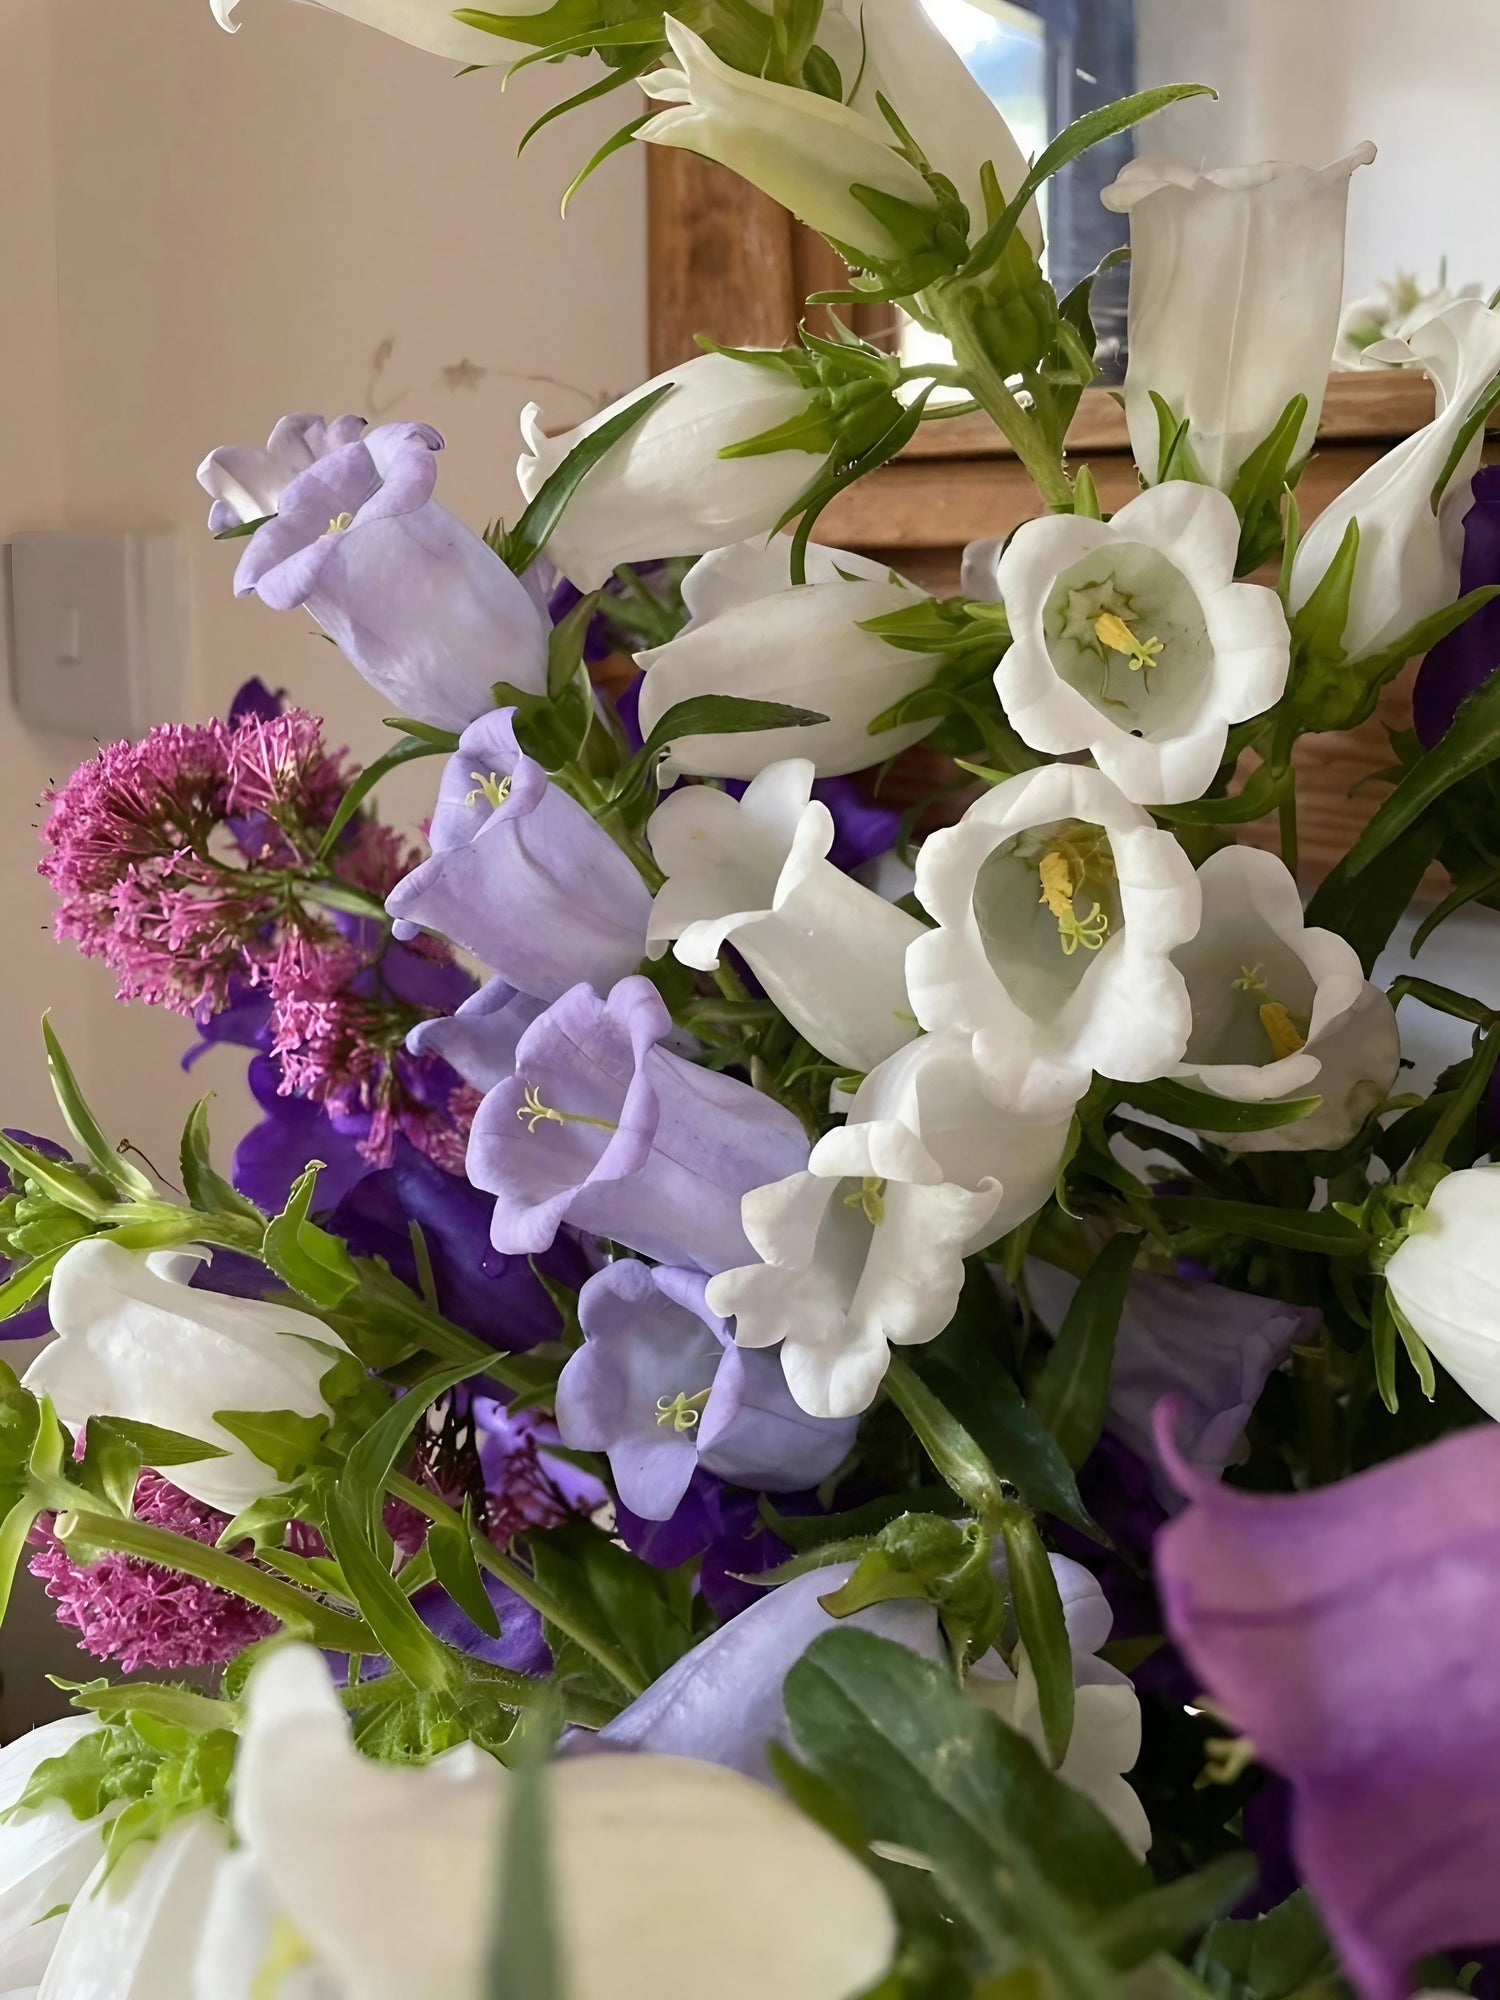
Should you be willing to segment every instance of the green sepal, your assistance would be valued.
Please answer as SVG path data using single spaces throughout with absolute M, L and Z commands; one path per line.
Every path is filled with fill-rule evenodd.
M 645 793 L 654 776 L 656 760 L 678 739 L 700 735 L 740 734 L 775 729 L 813 726 L 830 720 L 826 714 L 794 705 L 723 694 L 705 694 L 688 698 L 672 705 L 653 727 L 639 752 L 623 767 L 615 784 L 614 801 L 626 808 Z
M 811 401 L 803 412 L 750 438 L 721 447 L 716 455 L 721 459 L 739 459 L 767 455 L 781 451 L 796 450 L 826 458 L 836 447 L 839 439 L 827 413 L 817 401 Z
M 220 1410 L 213 1412 L 213 1420 L 233 1436 L 262 1463 L 269 1467 L 279 1481 L 290 1483 L 313 1465 L 324 1462 L 324 1443 L 330 1427 L 328 1416 L 307 1416 L 291 1410 L 253 1411 Z
M 316 1307 L 330 1310 L 343 1302 L 359 1285 L 358 1273 L 343 1241 L 307 1219 L 322 1163 L 313 1161 L 295 1182 L 283 1211 L 266 1225 L 264 1258 L 275 1274 Z
M 1187 418 L 1178 419 L 1164 397 L 1152 389 L 1150 396 L 1158 424 L 1158 462 L 1157 485 L 1173 480 L 1206 483 L 1192 451 L 1189 439 L 1190 424 Z
M 955 1661 L 961 1668 L 988 1651 L 1000 1633 L 1006 1599 L 990 1568 L 992 1532 L 976 1521 L 957 1523 L 940 1515 L 905 1513 L 882 1529 L 844 1584 L 818 1601 L 829 1614 L 838 1619 L 892 1598 L 916 1598 L 930 1603 L 935 1608 Z
M 257 1207 L 212 1167 L 208 1117 L 208 1108 L 214 1093 L 209 1093 L 195 1104 L 185 1123 L 179 1150 L 179 1157 L 184 1189 L 193 1208 L 201 1213 L 239 1216 L 263 1226 L 265 1219 Z
M 546 695 L 549 702 L 558 703 L 576 679 L 584 663 L 584 652 L 590 625 L 599 605 L 600 592 L 594 591 L 586 594 L 552 629 L 549 635 Z
M 1293 396 L 1270 432 L 1244 461 L 1227 493 L 1243 526 L 1235 574 L 1246 575 L 1276 553 L 1283 541 L 1281 499 L 1288 486 L 1296 483 L 1297 473 L 1292 466 L 1292 458 L 1310 407 L 1306 394 Z
M 586 671 L 580 668 L 555 697 L 547 693 L 535 694 L 504 681 L 494 682 L 491 693 L 497 707 L 514 708 L 513 726 L 519 747 L 552 774 L 577 759 L 583 748 L 593 716 L 593 694 Z
M 1351 518 L 1334 556 L 1324 574 L 1290 622 L 1294 656 L 1313 662 L 1329 661 L 1341 664 L 1346 658 L 1342 642 L 1348 622 L 1353 587 L 1360 551 L 1360 528 L 1357 518 Z M 1300 697 L 1300 689 L 1293 690 Z
M 60 1206 L 95 1223 L 108 1222 L 117 1206 L 113 1188 L 106 1193 L 74 1163 L 55 1161 L 0 1132 L 0 1159 L 11 1172 L 13 1183 L 31 1182 L 40 1193 Z

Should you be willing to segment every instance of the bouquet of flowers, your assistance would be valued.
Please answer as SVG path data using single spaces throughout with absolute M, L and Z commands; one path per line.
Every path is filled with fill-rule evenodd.
M 1469 902 L 1500 908 L 1500 556 L 1482 434 L 1500 394 L 1500 311 L 1462 296 L 1370 354 L 1428 370 L 1438 413 L 1303 529 L 1297 499 L 1338 329 L 1348 160 L 1207 174 L 1141 156 L 1105 195 L 1132 220 L 1128 420 L 1142 491 L 1110 517 L 1064 439 L 1095 364 L 1087 282 L 1060 300 L 1042 272 L 1038 195 L 1068 161 L 1197 87 L 1157 88 L 1083 117 L 1031 164 L 915 0 L 568 0 L 503 16 L 421 0 L 334 3 L 464 64 L 599 59 L 584 98 L 637 82 L 652 101 L 588 165 L 639 139 L 731 165 L 824 234 L 850 268 L 829 325 L 775 352 L 711 346 L 565 436 L 526 412 L 520 518 L 478 535 L 435 499 L 441 437 L 425 424 L 297 415 L 200 467 L 217 535 L 242 538 L 236 591 L 313 617 L 392 706 L 395 747 L 357 772 L 308 713 L 252 682 L 227 717 L 107 747 L 52 794 L 43 837 L 59 935 L 111 964 L 122 997 L 176 1009 L 206 1041 L 244 1045 L 262 1118 L 221 1173 L 201 1102 L 183 1131 L 178 1189 L 103 1132 L 50 1027 L 55 1132 L 0 1136 L 4 1331 L 53 1335 L 22 1377 L 0 1364 L 0 1600 L 28 1564 L 87 1653 L 119 1671 L 70 1686 L 72 1713 L 0 1751 L 0 1989 L 59 2000 L 1337 2000 L 1500 1985 L 1500 1351 L 1499 1010 L 1425 978 L 1371 974 L 1432 867 L 1451 883 L 1415 943 Z M 933 422 L 976 409 L 994 420 L 1037 486 L 1036 518 L 968 551 L 952 598 L 811 537 L 826 502 Z M 1403 665 L 1427 656 L 1370 823 L 1305 907 L 1296 881 L 1298 738 L 1358 726 Z M 843 305 L 893 300 L 952 348 L 912 366 L 845 329 Z M 425 857 L 373 813 L 385 772 L 440 759 Z M 1403 1078 L 1397 1009 L 1449 1016 L 1461 1057 L 1420 1091 Z M 903 812 L 882 801 L 878 769 L 922 742 L 931 794 Z

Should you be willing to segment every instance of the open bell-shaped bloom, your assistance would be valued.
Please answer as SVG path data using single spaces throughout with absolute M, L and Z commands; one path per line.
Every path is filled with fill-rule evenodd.
M 417 1024 L 407 1036 L 407 1051 L 416 1056 L 436 1056 L 447 1062 L 466 1082 L 483 1093 L 512 1073 L 520 1037 L 545 1008 L 545 1001 L 521 992 L 498 975 L 463 1002 L 453 1015 L 435 1017 Z
M 328 421 L 316 413 L 297 413 L 281 417 L 273 427 L 265 447 L 233 446 L 218 447 L 206 456 L 197 468 L 197 482 L 213 497 L 207 527 L 216 535 L 277 513 L 284 492 L 295 477 L 328 453 L 359 440 L 366 430 L 365 418 L 347 414 Z
M 1360 542 L 1342 648 L 1355 660 L 1375 653 L 1456 598 L 1472 481 L 1480 463 L 1485 437 L 1481 424 L 1460 455 L 1435 509 L 1432 497 L 1459 436 L 1481 395 L 1500 369 L 1500 313 L 1474 298 L 1456 300 L 1404 340 L 1383 342 L 1368 351 L 1372 362 L 1396 359 L 1419 362 L 1435 383 L 1438 409 L 1433 421 L 1394 447 L 1334 499 L 1316 518 L 1300 543 L 1294 561 L 1289 601 L 1293 613 L 1306 602 L 1334 560 L 1351 520 L 1359 522 Z
M 519 992 L 549 1003 L 583 979 L 603 991 L 635 969 L 644 953 L 651 896 L 634 865 L 587 811 L 550 779 L 542 766 L 522 752 L 515 738 L 513 709 L 498 709 L 469 725 L 445 766 L 430 832 L 431 855 L 401 881 L 386 900 L 399 938 L 425 928 L 449 939 L 480 958 Z M 444 1054 L 441 1037 L 425 1044 Z
M 1394 1013 L 1381 990 L 1368 983 L 1354 948 L 1333 932 L 1304 925 L 1301 895 L 1291 874 L 1275 855 L 1233 845 L 1211 855 L 1198 871 L 1203 897 L 1203 921 L 1196 936 L 1173 953 L 1173 961 L 1185 978 L 1192 1004 L 1192 1033 L 1175 1074 L 1221 1097 L 1256 1104 L 1317 1094 L 1323 1101 L 1309 1117 L 1259 1133 L 1221 1135 L 1220 1143 L 1237 1150 L 1325 1150 L 1345 1144 L 1392 1087 L 1399 1063 L 1399 1039 Z
M 354 667 L 403 714 L 445 729 L 461 730 L 494 707 L 493 684 L 502 679 L 530 693 L 545 689 L 549 624 L 532 594 L 491 549 L 433 498 L 442 437 L 420 422 L 384 424 L 318 459 L 285 487 L 277 514 L 251 537 L 235 573 L 236 594 L 254 594 L 274 610 L 305 609 L 328 632 Z
M 781 758 L 808 758 L 824 778 L 866 768 L 912 745 L 936 726 L 931 717 L 871 736 L 868 726 L 885 710 L 932 679 L 932 658 L 893 646 L 860 624 L 923 602 L 921 594 L 879 562 L 828 546 L 808 547 L 805 585 L 791 583 L 789 539 L 777 535 L 768 544 L 748 543 L 717 549 L 697 563 L 684 580 L 683 597 L 690 621 L 674 639 L 637 657 L 645 672 L 639 699 L 640 728 L 647 734 L 672 706 L 691 697 L 714 694 L 769 700 L 803 707 L 829 718 L 818 724 L 673 739 L 665 771 L 748 780 Z
M 547 1856 L 555 1901 L 555 1924 L 572 2000 L 697 2000 L 710 1965 L 715 2000 L 755 2000 L 772 1990 L 785 2000 L 852 2000 L 880 1979 L 895 1947 L 893 1918 L 874 1876 L 822 1829 L 770 1789 L 711 1763 L 646 1755 L 563 1759 L 545 1772 Z M 503 1903 L 511 1773 L 470 1744 L 418 1768 L 374 1761 L 357 1752 L 324 1662 L 308 1648 L 286 1646 L 255 1667 L 248 1687 L 248 1717 L 234 1783 L 235 1826 L 289 1920 L 354 2000 L 410 2000 L 417 1994 L 481 2000 L 497 1908 Z M 413 1924 L 413 1908 L 440 1912 L 440 1922 Z
M 474 1119 L 467 1156 L 467 1177 L 496 1198 L 491 1240 L 502 1252 L 535 1254 L 549 1247 L 562 1223 L 605 1236 L 660 1261 L 714 1271 L 745 1262 L 751 1250 L 740 1222 L 740 1200 L 749 1190 L 804 1166 L 808 1142 L 797 1119 L 764 1092 L 668 1053 L 658 1045 L 673 1031 L 670 1013 L 653 985 L 635 975 L 619 982 L 605 999 L 581 983 L 556 1002 L 519 1038 L 513 1074 L 489 1092 Z
M 585 1342 L 566 1363 L 557 1385 L 556 1414 L 562 1441 L 573 1448 L 607 1453 L 620 1498 L 632 1512 L 654 1522 L 670 1519 L 699 1467 L 741 1486 L 768 1491 L 801 1491 L 815 1486 L 836 1469 L 853 1442 L 856 1424 L 810 1418 L 792 1401 L 776 1356 L 738 1349 L 725 1322 L 706 1307 L 704 1273 L 620 1259 L 599 1271 L 584 1284 L 577 1302 Z
M 1413 1963 L 1431 1951 L 1500 1943 L 1500 1821 L 1492 1807 L 1500 1779 L 1500 1706 L 1495 1702 L 1493 1663 L 1500 1648 L 1500 1432 L 1483 1425 L 1330 1485 L 1296 1495 L 1261 1495 L 1207 1481 L 1177 1460 L 1173 1474 L 1193 1503 L 1156 1537 L 1156 1573 L 1168 1631 L 1234 1727 L 1293 1788 L 1292 1844 L 1296 1861 L 1361 2000 L 1404 2000 Z M 1164 1406 L 1160 1450 L 1173 1463 L 1169 1408 Z
M 930 834 L 917 860 L 916 894 L 938 926 L 914 941 L 907 954 L 907 985 L 918 1020 L 927 1030 L 972 1034 L 975 1058 L 998 1092 L 1027 1111 L 1071 1109 L 1096 1072 L 1123 1081 L 1151 1080 L 1168 1072 L 1184 1053 L 1192 1022 L 1187 987 L 1170 954 L 1197 932 L 1201 905 L 1200 886 L 1183 848 L 1099 772 L 1057 763 L 1000 783 L 969 808 L 958 825 Z
M 877 260 L 898 259 L 902 248 L 885 224 L 857 199 L 852 189 L 864 186 L 921 210 L 936 211 L 936 198 L 922 174 L 896 149 L 894 133 L 884 120 L 802 88 L 777 83 L 731 68 L 688 26 L 668 15 L 664 27 L 678 67 L 666 66 L 641 77 L 641 88 L 664 108 L 637 130 L 637 139 L 683 148 L 730 168 L 817 231 L 859 255 Z
M 1126 406 L 1133 452 L 1148 484 L 1160 479 L 1160 429 L 1153 391 L 1189 426 L 1188 441 L 1198 469 L 1213 486 L 1228 491 L 1246 459 L 1269 434 L 1294 396 L 1305 395 L 1309 406 L 1291 456 L 1304 458 L 1315 437 L 1338 330 L 1349 184 L 1354 169 L 1375 159 L 1375 147 L 1367 142 L 1324 170 L 1272 162 L 1201 173 L 1167 156 L 1146 155 L 1129 162 L 1103 197 L 1107 207 L 1130 216 L 1131 249 Z
M 795 422 L 813 410 L 811 390 L 780 362 L 753 363 L 707 352 L 667 370 L 569 431 L 549 434 L 535 403 L 522 410 L 521 427 L 527 450 L 517 465 L 517 480 L 528 501 L 579 442 L 655 388 L 672 388 L 588 471 L 547 542 L 548 555 L 574 584 L 587 591 L 604 583 L 618 565 L 665 555 L 693 556 L 753 536 L 765 537 L 821 473 L 826 448 L 800 446 L 725 458 L 720 451 Z
M 135 1995 L 181 1996 L 181 2000 L 200 2000 L 192 1984 L 194 1960 L 204 1915 L 216 1877 L 229 1853 L 228 1832 L 214 1814 L 200 1810 L 175 1819 L 157 1838 L 134 1842 L 112 1868 L 102 1857 L 71 1903 L 37 1992 L 37 2000 L 77 2000 L 86 1995 L 105 2000 L 134 2000 Z
M 1054 1186 L 1068 1134 L 1071 1109 L 1025 1116 L 991 1101 L 963 1036 L 927 1035 L 908 1045 L 865 1078 L 849 1107 L 848 1122 L 819 1139 L 803 1171 L 747 1194 L 743 1206 L 744 1230 L 762 1261 L 722 1272 L 707 1286 L 709 1308 L 736 1321 L 736 1339 L 743 1347 L 782 1345 L 781 1360 L 791 1392 L 802 1409 L 821 1417 L 854 1415 L 870 1406 L 888 1365 L 890 1345 L 920 1344 L 936 1337 L 951 1320 L 963 1282 L 963 1260 L 1035 1212 Z
M 701 971 L 717 967 L 725 944 L 733 944 L 771 1000 L 818 1052 L 861 1073 L 872 1068 L 917 1033 L 906 992 L 903 961 L 907 947 L 924 928 L 919 921 L 852 879 L 828 860 L 836 829 L 828 806 L 810 798 L 815 765 L 799 758 L 766 766 L 739 800 L 708 786 L 684 786 L 661 803 L 647 829 L 653 855 L 668 877 L 653 903 L 647 935 L 654 953 L 672 939 L 678 960 Z
M 1425 1208 L 1411 1219 L 1410 1231 L 1386 1264 L 1385 1275 L 1393 1299 L 1438 1362 L 1489 1416 L 1500 1420 L 1500 1267 L 1495 1252 L 1500 1226 L 1500 1166 L 1486 1165 L 1453 1172 L 1440 1181 Z
M 214 1419 L 214 1411 L 292 1411 L 312 1418 L 331 1414 L 319 1384 L 331 1366 L 326 1349 L 343 1344 L 326 1323 L 279 1303 L 225 1295 L 192 1287 L 180 1276 L 196 1259 L 135 1253 L 102 1238 L 88 1238 L 66 1250 L 51 1279 L 50 1315 L 57 1338 L 34 1359 L 23 1380 L 34 1393 L 50 1395 L 61 1420 L 76 1432 L 93 1416 L 115 1416 L 177 1432 L 219 1448 L 225 1455 L 169 1468 L 172 1483 L 202 1503 L 233 1516 L 263 1495 L 283 1490 L 272 1471 Z
M 61 1934 L 64 1908 L 75 1900 L 101 1857 L 107 1815 L 78 1818 L 61 1798 L 53 1798 L 0 1820 L 0 1993 L 34 1988 L 43 1975 Z M 40 1765 L 69 1751 L 98 1724 L 94 1716 L 70 1715 L 18 1736 L 0 1751 L 0 1813 L 10 1814 Z
M 1234 580 L 1240 525 L 1231 501 L 1211 487 L 1171 480 L 1126 503 L 1107 523 L 1075 515 L 1053 515 L 1022 524 L 997 560 L 991 592 L 1003 600 L 1014 638 L 995 673 L 996 690 L 1022 740 L 1055 756 L 1086 749 L 1127 797 L 1141 804 L 1176 803 L 1200 797 L 1219 769 L 1230 724 L 1258 714 L 1279 700 L 1289 671 L 1290 635 L 1280 601 L 1270 588 Z

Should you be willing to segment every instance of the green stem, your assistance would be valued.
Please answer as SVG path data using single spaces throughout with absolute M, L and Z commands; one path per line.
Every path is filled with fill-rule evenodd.
M 1297 805 L 1295 785 L 1291 785 L 1278 807 L 1278 818 L 1281 859 L 1288 872 L 1295 877 L 1299 867 L 1299 847 Z
M 537 1385 L 534 1372 L 515 1368 L 507 1355 L 450 1322 L 419 1299 L 400 1280 L 373 1263 L 361 1259 L 359 1266 L 360 1286 L 342 1306 L 323 1315 L 336 1330 L 342 1318 L 358 1319 L 361 1305 L 378 1318 L 393 1326 L 425 1351 L 442 1361 L 483 1361 L 485 1373 L 517 1393 L 531 1393 Z
M 950 341 L 965 386 L 1012 446 L 1048 508 L 1071 512 L 1074 497 L 1059 453 L 1049 445 L 1033 414 L 1022 406 L 987 351 L 975 325 L 972 306 L 977 302 L 970 288 L 960 287 L 945 295 L 939 287 L 927 299 L 940 328 Z
M 477 1561 L 549 1622 L 568 1635 L 603 1667 L 633 1699 L 644 1691 L 646 1682 L 620 1653 L 577 1624 L 566 1609 L 530 1573 L 501 1553 L 481 1532 L 471 1526 L 468 1530 Z M 386 1489 L 426 1515 L 429 1520 L 463 1528 L 463 1517 L 440 1498 L 402 1474 L 387 1475 Z
M 1484 1033 L 1467 1075 L 1432 1132 L 1417 1153 L 1406 1176 L 1409 1180 L 1421 1166 L 1444 1163 L 1449 1148 L 1482 1098 L 1500 1055 L 1500 1021 L 1496 1021 Z
M 618 809 L 613 806 L 603 786 L 576 762 L 552 775 L 585 806 L 631 861 L 654 894 L 667 879 L 643 841 L 628 827 Z
M 993 1465 L 974 1439 L 901 1356 L 893 1352 L 884 1381 L 886 1392 L 901 1411 L 939 1474 L 989 1529 L 998 1532 L 1014 1510 L 1014 1501 Z
M 265 1610 L 292 1632 L 327 1650 L 368 1654 L 381 1650 L 372 1632 L 362 1621 L 340 1614 L 255 1565 L 195 1539 L 137 1520 L 75 1509 L 59 1520 L 54 1532 L 67 1548 L 89 1558 L 100 1552 L 115 1552 L 198 1578 Z

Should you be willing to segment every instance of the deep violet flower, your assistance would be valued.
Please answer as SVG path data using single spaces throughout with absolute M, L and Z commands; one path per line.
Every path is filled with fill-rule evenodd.
M 621 1258 L 590 1277 L 577 1302 L 585 1343 L 566 1363 L 557 1386 L 556 1409 L 559 1430 L 566 1445 L 607 1454 L 620 1498 L 633 1512 L 652 1522 L 671 1519 L 699 1466 L 739 1485 L 772 1491 L 793 1491 L 815 1486 L 835 1469 L 853 1442 L 858 1420 L 834 1421 L 808 1417 L 791 1399 L 777 1355 L 736 1347 L 726 1322 L 708 1311 L 703 1273 Z
M 334 1206 L 373 1165 L 359 1149 L 367 1121 L 354 1119 L 352 1131 L 341 1130 L 321 1105 L 306 1098 L 282 1094 L 280 1068 L 270 1055 L 255 1055 L 247 1067 L 247 1082 L 263 1117 L 240 1139 L 233 1156 L 233 1184 L 268 1215 L 278 1214 L 285 1205 L 293 1184 L 314 1158 L 324 1163 L 314 1197 L 319 1210 Z
M 44 1545 L 31 1557 L 29 1567 L 55 1602 L 58 1621 L 79 1629 L 79 1649 L 101 1659 L 116 1660 L 127 1674 L 143 1667 L 171 1670 L 225 1664 L 244 1648 L 278 1629 L 278 1620 L 245 1600 L 189 1576 L 113 1552 L 87 1565 L 76 1564 L 46 1528 Z M 194 1500 L 149 1468 L 140 1473 L 133 1503 L 135 1518 L 213 1545 L 231 1518 Z
M 1192 1503 L 1156 1539 L 1156 1572 L 1169 1630 L 1208 1690 L 1267 1765 L 1293 1785 L 1293 1854 L 1362 2000 L 1403 2000 L 1412 1963 L 1432 1951 L 1500 1942 L 1500 1814 L 1500 1709 L 1494 1664 L 1500 1649 L 1500 1428 L 1486 1423 L 1332 1485 L 1296 1495 L 1256 1495 L 1206 1480 L 1176 1454 L 1169 1400 L 1158 1416 L 1158 1448 Z
M 1423 748 L 1430 748 L 1447 732 L 1461 703 L 1484 683 L 1500 664 L 1500 599 L 1493 599 L 1430 650 L 1419 670 L 1413 693 L 1413 723 Z M 1482 467 L 1473 479 L 1473 505 L 1464 517 L 1464 540 L 1460 585 L 1462 594 L 1500 582 L 1500 466 Z
M 323 456 L 292 480 L 280 496 L 279 513 L 252 536 L 235 574 L 236 594 L 254 594 L 275 611 L 304 608 L 324 627 L 356 669 L 396 706 L 397 711 L 443 728 L 461 730 L 493 705 L 492 684 L 501 679 L 532 693 L 545 688 L 549 622 L 530 593 L 488 546 L 433 499 L 442 436 L 425 423 L 383 424 Z
M 582 979 L 603 991 L 636 969 L 645 951 L 652 896 L 632 862 L 583 807 L 550 780 L 544 768 L 521 751 L 514 736 L 513 710 L 501 708 L 468 727 L 445 767 L 430 831 L 431 855 L 397 884 L 386 900 L 400 938 L 424 928 L 463 946 L 521 992 L 551 1003 Z
M 740 1224 L 740 1203 L 747 1192 L 805 1167 L 808 1141 L 793 1114 L 750 1086 L 673 1056 L 657 1045 L 672 1031 L 671 1015 L 653 985 L 637 975 L 617 983 L 606 1000 L 581 983 L 549 1008 L 520 1038 L 514 1075 L 488 1093 L 475 1117 L 466 1160 L 469 1180 L 497 1197 L 490 1238 L 501 1251 L 530 1254 L 548 1249 L 562 1223 L 612 1239 L 659 1261 L 713 1271 L 750 1262 L 753 1255 Z

